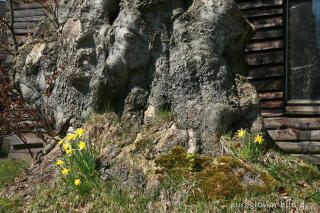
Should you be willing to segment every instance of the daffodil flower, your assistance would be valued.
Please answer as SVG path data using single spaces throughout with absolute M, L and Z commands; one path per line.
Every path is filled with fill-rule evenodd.
M 85 132 L 85 130 L 81 128 L 80 128 L 76 130 L 76 134 L 80 136 L 82 136 Z
M 65 143 L 63 146 L 63 148 L 65 151 L 71 146 L 70 143 Z
M 63 161 L 59 160 L 56 162 L 56 165 L 62 165 L 63 163 Z
M 58 144 L 59 145 L 63 144 L 64 143 L 64 139 L 63 139 L 59 141 Z
M 257 135 L 255 139 L 255 143 L 256 142 L 260 144 L 263 142 L 263 138 L 259 135 Z
M 74 182 L 75 185 L 79 185 L 81 183 L 80 179 L 76 179 Z
M 241 128 L 238 132 L 238 137 L 240 137 L 241 138 L 242 136 L 243 138 L 246 133 L 246 131 L 242 129 Z
M 66 138 L 69 142 L 70 141 L 75 138 L 75 135 L 70 133 L 69 133 Z
M 65 175 L 71 170 L 69 169 L 64 168 L 62 171 L 62 174 Z
M 66 151 L 66 154 L 70 155 L 74 150 L 72 149 L 68 149 L 64 151 Z
M 80 150 L 84 149 L 86 146 L 86 144 L 82 141 L 81 141 L 78 146 Z

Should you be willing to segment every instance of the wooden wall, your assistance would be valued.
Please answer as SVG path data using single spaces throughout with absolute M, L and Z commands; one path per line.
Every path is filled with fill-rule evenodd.
M 290 106 L 284 106 L 285 84 L 285 72 L 284 68 L 285 58 L 285 27 L 284 0 L 237 0 L 239 6 L 243 13 L 251 23 L 255 25 L 257 32 L 246 49 L 246 57 L 250 67 L 249 76 L 250 81 L 256 86 L 261 100 L 261 111 L 265 125 L 271 137 L 275 140 L 279 147 L 287 152 L 320 165 L 320 117 L 315 106 L 302 107 L 306 112 L 292 114 L 290 110 Z
M 20 40 L 33 33 L 33 29 L 37 24 L 43 17 L 45 14 L 44 6 L 42 5 L 43 4 L 30 2 L 29 0 L 14 0 L 14 30 L 18 40 Z M 9 11 L 7 11 L 7 17 L 9 17 Z

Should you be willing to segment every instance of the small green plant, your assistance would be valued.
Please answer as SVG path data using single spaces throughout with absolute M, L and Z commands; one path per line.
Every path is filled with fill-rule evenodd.
M 265 150 L 264 141 L 261 135 L 248 132 L 242 129 L 238 130 L 237 134 L 231 142 L 231 149 L 236 156 L 245 160 L 253 161 L 258 159 L 258 158 L 264 154 Z
M 83 133 L 84 135 L 85 130 L 81 129 L 77 129 L 76 133 L 74 134 L 69 133 L 65 138 L 61 140 L 58 144 L 64 148 L 65 154 L 63 159 L 59 159 L 56 163 L 61 173 L 61 178 L 64 182 L 67 188 L 73 189 L 77 191 L 83 195 L 89 192 L 94 187 L 96 183 L 97 177 L 95 173 L 96 161 L 97 157 L 99 154 L 99 147 L 93 144 L 89 138 L 88 142 L 84 142 Z
M 160 111 L 158 115 L 158 117 L 162 120 L 167 121 L 171 121 L 173 119 L 173 115 L 171 110 L 170 109 L 166 109 L 161 111 Z

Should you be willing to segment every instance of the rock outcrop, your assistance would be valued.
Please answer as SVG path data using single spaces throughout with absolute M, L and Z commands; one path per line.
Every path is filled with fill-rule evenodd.
M 57 129 L 62 135 L 70 125 L 77 126 L 93 112 L 97 111 L 113 109 L 126 120 L 137 126 L 150 122 L 157 113 L 170 110 L 174 119 L 180 129 L 184 129 L 186 137 L 192 135 L 199 137 L 196 147 L 190 148 L 204 154 L 216 155 L 219 148 L 219 136 L 222 132 L 240 127 L 261 129 L 258 97 L 254 87 L 246 81 L 247 67 L 244 58 L 244 49 L 253 32 L 252 27 L 243 16 L 233 0 L 118 0 L 73 0 L 69 1 L 59 0 L 59 30 L 49 21 L 40 22 L 34 39 L 23 46 L 20 51 L 15 68 L 15 78 L 25 99 L 43 112 L 54 116 Z

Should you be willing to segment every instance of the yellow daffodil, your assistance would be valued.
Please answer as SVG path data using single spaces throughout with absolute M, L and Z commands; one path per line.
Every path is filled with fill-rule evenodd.
M 80 150 L 84 149 L 86 146 L 86 144 L 82 141 L 81 141 L 78 146 Z
M 62 171 L 62 174 L 65 175 L 71 170 L 69 169 L 64 168 Z
M 75 185 L 79 185 L 81 183 L 80 179 L 76 179 L 74 182 Z
M 85 130 L 81 128 L 80 128 L 76 130 L 76 134 L 80 136 L 82 136 L 85 132 Z
M 56 162 L 56 165 L 62 165 L 63 163 L 63 161 L 59 160 Z
M 242 136 L 243 138 L 246 133 L 246 131 L 242 129 L 238 131 L 238 137 L 240 137 L 241 138 Z
M 63 145 L 63 149 L 66 150 L 70 147 L 71 147 L 70 143 L 66 143 Z
M 75 135 L 70 133 L 69 133 L 66 138 L 69 142 L 70 141 L 75 138 Z
M 64 143 L 64 139 L 63 139 L 59 141 L 58 144 L 60 145 Z
M 263 142 L 263 138 L 259 135 L 257 135 L 255 139 L 255 143 L 256 142 L 260 144 Z
M 74 150 L 72 149 L 68 149 L 64 151 L 66 151 L 66 154 L 70 155 Z

